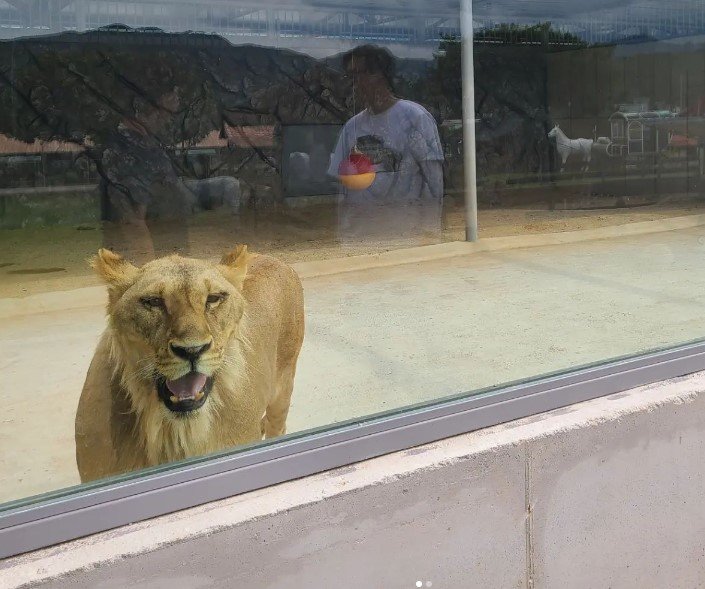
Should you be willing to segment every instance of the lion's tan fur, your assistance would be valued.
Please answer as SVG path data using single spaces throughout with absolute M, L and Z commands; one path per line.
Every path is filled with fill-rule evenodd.
M 138 269 L 116 255 L 102 249 L 93 265 L 109 286 L 108 325 L 99 343 L 87 375 L 76 416 L 76 449 L 78 466 L 82 482 L 212 452 L 284 433 L 297 358 L 303 338 L 303 301 L 301 285 L 293 269 L 270 257 L 248 254 L 246 248 L 238 248 L 223 258 L 220 265 L 173 256 L 156 260 Z M 213 338 L 213 350 L 201 363 L 213 376 L 213 389 L 202 407 L 184 416 L 171 412 L 157 396 L 154 380 L 155 370 L 172 378 L 179 377 L 183 362 L 169 354 L 169 337 L 203 337 L 206 333 Z M 198 303 L 222 276 L 227 280 L 230 295 L 216 318 L 201 310 Z M 161 321 L 159 314 L 140 308 L 140 295 L 161 288 L 170 311 Z

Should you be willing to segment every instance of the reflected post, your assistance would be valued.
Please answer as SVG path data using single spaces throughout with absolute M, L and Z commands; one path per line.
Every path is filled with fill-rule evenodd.
M 463 128 L 464 189 L 466 236 L 466 241 L 476 241 L 478 237 L 477 202 L 476 166 L 475 125 L 474 74 L 474 68 L 472 0 L 461 0 L 461 30 L 462 52 L 462 106 L 464 123 Z

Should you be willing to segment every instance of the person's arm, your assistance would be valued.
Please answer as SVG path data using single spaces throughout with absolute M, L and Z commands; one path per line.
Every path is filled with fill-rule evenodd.
M 443 179 L 443 162 L 439 160 L 425 160 L 419 162 L 419 164 L 424 181 L 429 188 L 431 195 L 436 199 L 442 199 L 444 186 Z
M 410 139 L 410 146 L 413 156 L 419 167 L 424 181 L 433 197 L 440 200 L 443 196 L 443 152 L 437 127 L 431 115 L 424 108 L 416 117 Z
M 340 164 L 347 155 L 345 152 L 346 148 L 349 151 L 347 136 L 347 124 L 341 131 L 335 148 L 333 152 L 330 156 L 329 165 L 327 171 L 327 175 L 336 179 L 340 176 L 338 172 Z

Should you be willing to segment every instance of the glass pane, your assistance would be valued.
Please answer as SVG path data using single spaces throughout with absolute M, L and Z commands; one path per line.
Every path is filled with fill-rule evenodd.
M 209 456 L 341 424 L 465 394 L 492 393 L 498 386 L 693 341 L 703 336 L 702 283 L 705 87 L 703 2 L 474 2 L 471 20 L 475 42 L 464 42 L 459 2 L 290 3 L 114 1 L 0 3 L 0 343 L 7 384 L 0 433 L 0 502 L 8 502 Z M 471 54 L 475 73 L 475 142 L 462 121 L 471 101 L 462 90 Z M 468 160 L 476 155 L 478 211 L 473 209 Z M 476 211 L 480 240 L 473 244 L 464 239 Z

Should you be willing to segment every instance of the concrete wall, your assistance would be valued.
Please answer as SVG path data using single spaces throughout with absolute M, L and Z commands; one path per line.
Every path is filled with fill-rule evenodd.
M 258 589 L 349 588 L 534 588 L 569 589 L 622 588 L 694 589 L 705 581 L 705 420 L 705 372 L 637 389 L 369 461 L 99 535 L 0 563 L 0 587 L 35 586 L 58 588 L 196 589 L 210 587 Z

